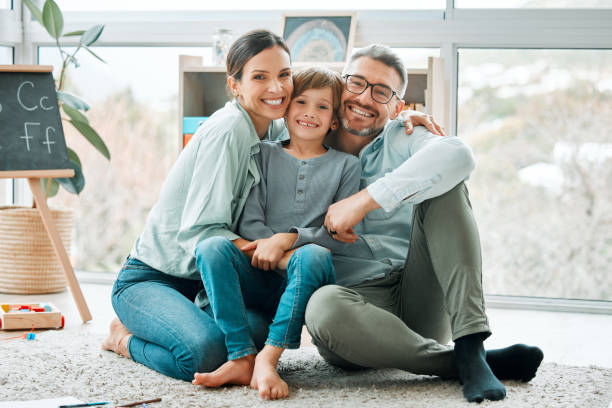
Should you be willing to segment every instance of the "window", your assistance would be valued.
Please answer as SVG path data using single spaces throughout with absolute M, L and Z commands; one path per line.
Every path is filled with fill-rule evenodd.
M 612 124 L 612 50 L 569 50 L 459 49 L 458 132 L 473 147 L 478 167 L 468 182 L 481 235 L 485 273 L 485 292 L 495 294 L 612 300 L 612 282 L 609 272 L 612 256 L 612 143 L 610 136 Z
M 612 300 L 612 280 L 604 271 L 611 261 L 610 212 L 606 187 L 611 185 L 607 142 L 602 133 L 611 128 L 610 51 L 575 49 L 609 47 L 611 0 L 454 0 L 457 9 L 445 16 L 447 0 L 409 1 L 392 0 L 381 5 L 362 0 L 312 1 L 307 8 L 325 10 L 369 10 L 359 13 L 358 44 L 381 43 L 394 45 L 410 69 L 425 70 L 428 56 L 445 56 L 444 75 L 459 103 L 450 112 L 451 123 L 476 151 L 478 166 L 469 183 L 482 237 L 486 292 L 496 294 L 582 298 Z M 107 25 L 106 39 L 114 47 L 97 47 L 93 50 L 110 62 L 105 66 L 84 53 L 79 62 L 89 68 L 69 72 L 68 87 L 92 102 L 91 120 L 109 145 L 113 158 L 109 164 L 67 125 L 67 141 L 84 159 L 87 187 L 81 199 L 64 193 L 50 201 L 78 200 L 76 247 L 77 269 L 115 272 L 142 228 L 142 224 L 177 153 L 177 54 L 203 55 L 210 64 L 210 48 L 177 48 L 177 44 L 195 47 L 209 40 L 217 24 L 233 30 L 235 37 L 250 27 L 280 28 L 280 13 L 285 10 L 303 9 L 303 5 L 277 0 L 254 2 L 238 0 L 229 4 L 191 0 L 168 1 L 150 0 L 87 2 L 76 0 L 56 0 L 77 28 L 96 21 Z M 22 37 L 14 13 L 1 11 L 0 45 L 21 45 Z M 43 29 L 31 30 L 34 45 L 50 45 L 40 49 L 40 62 L 57 65 L 57 53 Z M 199 10 L 208 23 L 185 27 L 181 22 L 193 23 L 188 10 Z M 29 43 L 17 55 L 19 63 L 34 63 Z M 518 50 L 522 47 L 569 48 L 565 50 Z M 571 14 L 570 7 L 603 9 Z M 406 23 L 406 15 L 419 17 Z
M 12 9 L 12 0 L 0 0 L 0 10 L 4 9 L 6 10 L 8 10 Z
M 455 0 L 455 7 L 460 8 L 545 8 L 557 8 L 561 9 L 566 8 L 612 8 L 612 0 L 495 0 L 494 2 L 487 0 Z
M 67 144 L 80 155 L 87 184 L 81 195 L 77 197 L 62 190 L 57 196 L 49 200 L 51 205 L 75 207 L 75 234 L 72 251 L 76 269 L 116 273 L 135 240 L 142 230 L 146 216 L 154 203 L 169 169 L 177 156 L 178 54 L 203 55 L 205 63 L 211 60 L 211 48 L 145 47 L 94 47 L 93 51 L 109 63 L 103 64 L 85 52 L 77 55 L 81 67 L 68 73 L 68 89 L 85 98 L 91 105 L 88 117 L 92 126 L 103 138 L 111 153 L 110 163 L 68 124 L 63 123 Z M 52 47 L 39 47 L 39 63 L 54 65 L 57 71 L 60 64 L 57 48 Z

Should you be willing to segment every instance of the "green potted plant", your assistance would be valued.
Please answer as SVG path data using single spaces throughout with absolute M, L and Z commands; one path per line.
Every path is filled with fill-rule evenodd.
M 59 76 L 56 80 L 56 89 L 60 108 L 68 117 L 62 117 L 63 123 L 69 123 L 82 135 L 105 157 L 110 161 L 110 152 L 99 134 L 91 127 L 85 113 L 91 108 L 81 97 L 64 91 L 66 73 L 69 66 L 80 67 L 76 55 L 81 50 L 85 50 L 102 62 L 107 63 L 89 48 L 98 40 L 104 29 L 104 25 L 96 25 L 86 30 L 80 30 L 63 34 L 64 22 L 63 15 L 59 7 L 54 0 L 46 0 L 41 11 L 32 0 L 22 0 L 33 16 L 55 40 L 59 52 L 62 59 L 62 66 Z M 61 178 L 42 181 L 42 187 L 49 198 L 58 193 L 59 185 L 71 193 L 79 194 L 84 187 L 85 182 L 81 168 L 81 162 L 75 151 L 68 147 L 68 155 L 72 166 L 75 171 L 75 176 L 71 178 Z M 74 52 L 70 53 L 63 48 L 59 38 L 80 37 L 79 42 Z
M 50 293 L 64 290 L 66 286 L 63 270 L 53 251 L 38 211 L 34 208 L 2 207 L 0 213 L 0 255 L 0 292 L 11 293 Z M 98 40 L 104 29 L 104 25 L 96 25 L 86 30 L 64 33 L 64 21 L 62 12 L 54 0 L 45 0 L 41 11 L 33 0 L 23 0 L 23 4 L 29 9 L 34 19 L 42 25 L 55 41 L 62 60 L 61 72 L 55 82 L 62 122 L 70 124 L 83 136 L 106 158 L 110 161 L 110 152 L 102 139 L 89 123 L 86 114 L 90 107 L 80 96 L 64 91 L 67 70 L 71 65 L 78 69 L 79 65 L 76 57 L 80 50 L 85 50 L 105 64 L 105 61 L 88 48 Z M 47 197 L 51 197 L 57 194 L 60 185 L 67 191 L 77 195 L 83 190 L 85 183 L 81 162 L 76 152 L 68 147 L 68 156 L 75 175 L 71 178 L 41 179 L 41 186 Z M 73 222 L 73 210 L 52 209 L 51 212 L 65 248 L 69 251 Z M 66 47 L 61 44 L 60 39 L 68 37 L 79 37 L 78 43 L 73 52 L 66 51 Z

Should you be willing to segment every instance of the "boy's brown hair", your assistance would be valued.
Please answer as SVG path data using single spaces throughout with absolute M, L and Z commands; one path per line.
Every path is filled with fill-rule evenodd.
M 332 103 L 334 115 L 336 114 L 340 105 L 341 96 L 343 91 L 343 83 L 340 74 L 328 68 L 322 67 L 310 67 L 293 73 L 293 84 L 294 88 L 292 98 L 300 95 L 304 92 L 310 89 L 318 89 L 330 87 L 332 91 Z

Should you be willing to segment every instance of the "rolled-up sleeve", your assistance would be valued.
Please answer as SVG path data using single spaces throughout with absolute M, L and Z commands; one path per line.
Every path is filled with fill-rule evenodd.
M 369 185 L 367 189 L 374 200 L 387 212 L 398 206 L 404 201 L 416 204 L 428 199 L 444 194 L 458 184 L 468 178 L 475 166 L 475 161 L 471 148 L 457 137 L 445 137 L 433 135 L 419 127 L 414 131 L 410 154 L 410 157 L 394 170 Z

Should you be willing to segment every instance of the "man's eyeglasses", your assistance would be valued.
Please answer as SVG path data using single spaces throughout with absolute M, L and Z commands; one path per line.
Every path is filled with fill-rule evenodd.
M 397 93 L 387 86 L 382 84 L 372 84 L 360 76 L 345 74 L 343 78 L 346 84 L 346 90 L 355 94 L 361 94 L 369 87 L 371 87 L 371 96 L 374 101 L 383 104 L 387 104 Z

